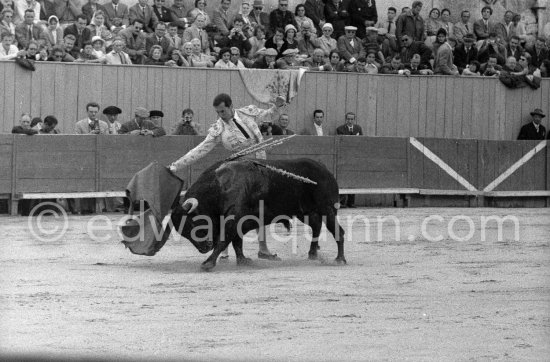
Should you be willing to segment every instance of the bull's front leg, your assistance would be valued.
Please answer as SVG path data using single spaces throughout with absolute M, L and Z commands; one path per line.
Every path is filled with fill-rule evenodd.
M 233 240 L 232 242 L 234 250 L 235 250 L 236 256 L 237 265 L 248 265 L 252 264 L 252 260 L 251 259 L 244 256 L 242 248 L 243 242 L 242 238 L 238 236 L 236 236 Z
M 216 266 L 216 262 L 220 253 L 228 247 L 230 243 L 230 240 L 226 238 L 227 239 L 221 240 L 219 241 L 213 251 L 211 255 L 202 263 L 201 268 L 202 269 L 206 271 L 210 271 L 212 269 Z

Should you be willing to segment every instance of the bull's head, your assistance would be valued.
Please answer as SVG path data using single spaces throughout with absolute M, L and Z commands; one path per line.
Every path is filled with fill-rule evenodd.
M 203 213 L 199 207 L 199 202 L 196 198 L 190 197 L 184 201 L 182 205 L 174 210 L 172 214 L 172 223 L 177 232 L 187 239 L 202 253 L 206 253 L 213 249 L 215 236 L 217 234 L 213 231 L 218 229 L 216 222 L 208 213 Z

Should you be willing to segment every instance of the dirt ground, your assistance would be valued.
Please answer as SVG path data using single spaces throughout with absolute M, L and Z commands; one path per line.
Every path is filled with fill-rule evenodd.
M 270 236 L 269 246 L 284 259 L 280 262 L 257 260 L 255 235 L 247 235 L 244 253 L 254 259 L 253 266 L 237 267 L 233 254 L 211 272 L 200 271 L 200 263 L 206 258 L 184 239 L 172 237 L 158 254 L 152 257 L 133 255 L 120 242 L 114 226 L 109 231 L 95 232 L 103 239 L 92 238 L 87 226 L 93 216 L 70 216 L 63 236 L 57 241 L 39 240 L 53 227 L 63 224 L 52 217 L 44 217 L 41 221 L 44 232 L 33 236 L 26 217 L 0 217 L 0 359 L 17 356 L 33 358 L 85 358 L 137 360 L 297 360 L 301 361 L 370 360 L 511 360 L 547 361 L 550 354 L 550 209 L 512 209 L 388 208 L 384 209 L 344 209 L 339 216 L 347 233 L 346 248 L 347 266 L 332 265 L 337 247 L 331 237 L 321 240 L 320 261 L 307 261 L 309 232 L 301 223 L 295 226 L 290 234 L 278 225 Z M 483 217 L 511 215 L 518 221 L 518 237 L 513 221 L 503 223 L 503 234 L 500 238 L 496 221 L 482 228 Z M 378 216 L 388 216 L 400 224 L 377 224 Z M 364 219 L 348 229 L 346 223 L 350 217 Z M 121 218 L 121 214 L 105 214 L 114 224 Z M 293 254 L 293 238 L 297 238 L 297 253 Z M 274 241 L 275 236 L 288 239 Z M 427 233 L 421 233 L 425 222 Z

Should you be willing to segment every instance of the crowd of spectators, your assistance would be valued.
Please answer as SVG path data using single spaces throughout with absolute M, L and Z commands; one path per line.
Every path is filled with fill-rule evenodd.
M 186 67 L 289 69 L 302 67 L 312 71 L 329 71 L 410 75 L 464 75 L 521 77 L 527 82 L 549 76 L 549 40 L 540 38 L 530 42 L 519 14 L 507 10 L 502 19 L 494 19 L 492 7 L 486 5 L 477 17 L 468 10 L 461 11 L 459 22 L 452 24 L 450 9 L 432 8 L 426 20 L 420 14 L 424 3 L 413 1 L 410 7 L 385 9 L 386 16 L 380 16 L 375 0 L 308 0 L 289 10 L 289 0 L 278 0 L 278 7 L 269 13 L 265 12 L 263 0 L 243 0 L 238 11 L 232 10 L 231 0 L 224 0 L 208 9 L 205 0 L 196 0 L 193 9 L 186 9 L 182 0 L 174 0 L 170 7 L 165 7 L 165 0 L 154 0 L 152 5 L 143 0 L 130 7 L 117 0 L 110 0 L 102 4 L 95 0 L 90 0 L 79 8 L 76 0 L 4 0 L 0 5 L 0 61 L 19 57 L 39 61 L 85 62 Z

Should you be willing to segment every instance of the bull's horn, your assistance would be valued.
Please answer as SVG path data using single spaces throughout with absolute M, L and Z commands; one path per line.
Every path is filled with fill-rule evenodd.
M 188 214 L 194 211 L 198 206 L 198 200 L 195 198 L 189 198 L 183 203 L 182 207 Z

